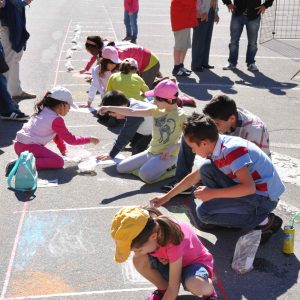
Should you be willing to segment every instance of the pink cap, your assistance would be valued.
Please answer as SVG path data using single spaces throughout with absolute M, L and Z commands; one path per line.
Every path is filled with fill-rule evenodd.
M 117 64 L 122 62 L 119 58 L 118 52 L 116 48 L 111 46 L 107 46 L 103 48 L 102 53 L 102 57 L 106 59 L 108 59 Z
M 145 96 L 156 97 L 162 98 L 165 99 L 169 99 L 171 100 L 176 98 L 177 96 L 178 91 L 178 87 L 176 83 L 172 80 L 168 79 L 166 79 L 157 84 L 157 86 L 152 90 L 145 92 Z

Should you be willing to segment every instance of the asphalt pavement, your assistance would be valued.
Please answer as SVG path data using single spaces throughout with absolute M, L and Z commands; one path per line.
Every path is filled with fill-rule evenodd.
M 117 210 L 125 206 L 147 204 L 149 200 L 160 193 L 160 187 L 164 182 L 151 185 L 145 184 L 133 176 L 117 174 L 114 165 L 98 165 L 94 176 L 79 174 L 77 162 L 66 162 L 64 170 L 39 171 L 39 178 L 45 180 L 57 180 L 58 185 L 53 187 L 39 187 L 33 195 L 16 193 L 8 190 L 4 170 L 7 163 L 16 157 L 13 147 L 13 139 L 23 123 L 0 121 L 0 205 L 0 299 L 145 299 L 155 288 L 134 271 L 131 260 L 124 264 L 117 264 L 113 261 L 114 245 L 110 235 L 110 223 Z M 245 60 L 247 39 L 245 31 L 241 39 L 238 69 L 234 72 L 221 69 L 227 63 L 230 15 L 225 7 L 220 3 L 220 23 L 214 26 L 210 60 L 215 69 L 192 75 L 188 78 L 178 78 L 180 89 L 198 99 L 196 111 L 201 111 L 204 105 L 217 93 L 229 94 L 238 104 L 256 114 L 267 124 L 270 135 L 272 158 L 286 186 L 286 191 L 281 198 L 276 211 L 288 225 L 293 214 L 300 210 L 300 126 L 299 122 L 300 102 L 300 76 L 292 77 L 300 68 L 300 40 L 273 40 L 258 46 L 257 62 L 260 72 L 255 74 L 247 71 Z M 42 97 L 48 89 L 55 85 L 62 85 L 70 89 L 77 103 L 86 103 L 89 84 L 78 72 L 90 58 L 83 46 L 86 36 L 95 34 L 114 40 L 121 40 L 125 35 L 123 20 L 123 1 L 95 0 L 58 0 L 54 1 L 33 1 L 27 11 L 28 30 L 31 35 L 21 63 L 21 78 L 23 89 Z M 252 271 L 241 276 L 232 270 L 231 263 L 236 242 L 243 233 L 239 231 L 215 231 L 210 233 L 198 232 L 206 246 L 214 254 L 216 273 L 216 287 L 220 299 L 241 300 L 299 299 L 300 288 L 298 283 L 300 248 L 300 225 L 296 222 L 295 251 L 294 255 L 285 255 L 281 252 L 283 237 L 282 231 L 273 236 L 269 242 L 258 250 Z M 160 58 L 162 75 L 170 75 L 173 64 L 172 52 L 174 40 L 170 25 L 169 10 L 170 1 L 140 0 L 138 43 L 152 50 Z M 92 135 L 100 138 L 100 144 L 69 148 L 73 160 L 85 155 L 96 155 L 108 152 L 119 128 L 109 129 L 99 123 L 92 113 L 71 111 L 65 119 L 68 128 L 76 135 Z M 162 210 L 195 226 L 194 201 L 186 197 L 178 197 Z M 21 110 L 32 115 L 34 100 L 20 101 Z M 197 299 L 181 289 L 179 299 Z M 190 68 L 190 52 L 188 52 L 185 65 Z M 98 96 L 94 102 L 95 108 L 100 103 Z M 55 149 L 55 145 L 49 144 L 50 149 Z M 71 66 L 75 70 L 67 72 Z M 293 49 L 292 55 L 287 49 Z M 186 109 L 189 113 L 195 109 Z M 130 155 L 125 151 L 124 156 Z

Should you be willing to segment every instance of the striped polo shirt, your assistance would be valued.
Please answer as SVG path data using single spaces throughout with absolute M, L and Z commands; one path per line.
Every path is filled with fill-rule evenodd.
M 273 201 L 277 201 L 280 195 L 284 192 L 285 188 L 270 158 L 257 146 L 253 143 L 239 137 L 224 135 L 219 134 L 219 137 L 213 152 L 209 158 L 213 161 L 217 168 L 229 177 L 235 182 L 240 183 L 239 179 L 236 176 L 236 172 L 246 165 L 255 183 L 256 189 L 256 194 L 268 197 Z

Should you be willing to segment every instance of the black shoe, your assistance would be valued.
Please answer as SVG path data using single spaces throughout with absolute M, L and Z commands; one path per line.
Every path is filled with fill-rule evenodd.
M 126 36 L 126 37 L 121 40 L 123 41 L 130 41 L 131 40 L 131 36 Z
M 131 43 L 136 44 L 136 39 L 131 39 L 130 41 Z
M 14 160 L 10 162 L 6 165 L 5 171 L 5 175 L 7 178 L 9 174 L 13 168 L 17 160 Z
M 281 228 L 283 222 L 281 218 L 272 213 L 270 213 L 268 217 L 268 223 L 265 225 L 260 225 L 254 228 L 258 230 L 262 230 L 261 239 L 260 245 L 261 243 L 261 245 L 266 243 L 271 237 L 274 234 Z
M 24 91 L 19 95 L 12 96 L 12 99 L 18 102 L 19 101 L 26 99 L 32 99 L 36 98 L 36 95 L 35 94 L 31 94 Z
M 177 69 L 174 68 L 172 72 L 172 75 L 175 76 L 182 76 L 186 77 L 191 75 L 191 73 L 185 71 L 185 68 L 181 68 Z
M 209 65 L 202 65 L 202 68 L 207 69 L 214 69 L 214 66 L 207 64 Z
M 198 67 L 200 68 L 192 68 L 192 71 L 195 72 L 203 72 L 204 68 L 203 70 L 203 67 Z
M 0 115 L 0 118 L 4 120 L 19 121 L 27 121 L 29 118 L 29 116 L 21 112 L 12 112 L 12 113 Z
M 190 70 L 184 67 L 184 64 L 180 64 L 180 68 L 187 73 L 192 73 L 192 70 Z

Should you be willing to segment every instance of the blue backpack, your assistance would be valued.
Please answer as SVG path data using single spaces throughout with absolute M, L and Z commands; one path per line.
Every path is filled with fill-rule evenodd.
M 27 151 L 23 151 L 20 155 L 13 168 L 10 172 L 7 180 L 9 188 L 13 189 L 17 191 L 34 191 L 37 187 L 37 183 L 38 175 L 36 170 L 35 159 L 32 153 Z M 11 184 L 14 180 L 14 186 Z

